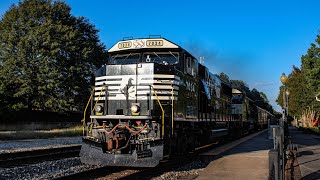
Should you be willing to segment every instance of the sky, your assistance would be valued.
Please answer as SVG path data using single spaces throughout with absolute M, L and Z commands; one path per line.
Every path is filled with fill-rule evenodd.
M 109 0 L 66 0 L 67 4 L 71 6 L 73 15 L 86 17 L 99 31 L 100 40 L 109 48 L 124 37 L 142 38 L 151 35 L 160 35 L 188 50 L 197 57 L 204 56 L 204 64 L 214 73 L 224 72 L 232 79 L 245 81 L 251 89 L 255 88 L 265 93 L 275 109 L 280 112 L 280 108 L 275 101 L 278 95 L 281 84 L 280 77 L 282 73 L 290 74 L 293 65 L 300 67 L 301 63 L 301 56 L 305 54 L 319 33 L 320 25 L 320 15 L 319 11 L 320 1 L 316 0 L 229 0 L 222 1 L 212 0 L 186 0 L 182 1 L 174 0 L 123 0 L 119 1 Z M 0 5 L 0 17 L 8 10 L 11 4 L 19 2 L 17 0 L 1 0 Z

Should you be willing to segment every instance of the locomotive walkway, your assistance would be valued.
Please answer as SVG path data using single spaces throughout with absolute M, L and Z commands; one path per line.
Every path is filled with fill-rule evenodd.
M 251 135 L 247 138 L 241 139 L 235 142 L 235 144 L 230 146 L 227 151 L 219 150 L 214 150 L 211 152 L 203 154 L 205 156 L 218 156 L 216 160 L 212 161 L 198 177 L 197 179 L 201 180 L 218 179 L 242 179 L 246 180 L 251 179 L 268 179 L 269 172 L 268 155 L 268 151 L 273 148 L 273 140 L 267 139 L 267 130 L 262 131 L 262 132 Z

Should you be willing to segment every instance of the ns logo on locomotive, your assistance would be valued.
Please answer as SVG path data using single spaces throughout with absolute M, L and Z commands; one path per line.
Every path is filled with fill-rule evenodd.
M 95 85 L 87 105 L 91 102 L 91 111 L 90 120 L 83 119 L 84 132 L 83 143 L 80 154 L 82 163 L 118 166 L 154 167 L 165 157 L 181 155 L 196 149 L 196 148 L 229 136 L 238 136 L 254 128 L 261 128 L 267 124 L 267 119 L 273 115 L 256 106 L 241 92 L 231 88 L 229 84 L 223 81 L 216 75 L 211 74 L 206 67 L 198 63 L 197 59 L 184 49 L 166 39 L 160 38 L 131 39 L 118 42 L 108 52 L 109 58 L 105 65 L 96 71 Z

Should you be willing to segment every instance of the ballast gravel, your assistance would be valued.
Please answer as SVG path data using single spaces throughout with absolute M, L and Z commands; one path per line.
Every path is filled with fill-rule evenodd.
M 199 175 L 199 173 L 203 171 L 210 161 L 208 160 L 204 160 L 198 159 L 194 161 L 176 168 L 171 169 L 170 171 L 166 172 L 159 176 L 155 177 L 151 177 L 148 179 L 159 180 L 166 180 L 189 179 L 196 179 Z
M 5 141 L 0 141 L 0 154 L 2 153 L 6 153 L 23 151 L 35 149 L 40 149 L 58 147 L 70 145 L 81 144 L 82 140 L 81 141 L 81 137 L 66 137 L 65 138 L 61 138 L 41 139 L 35 139 L 25 140 Z
M 68 175 L 73 174 L 87 170 L 98 168 L 101 166 L 82 164 L 79 157 L 72 157 L 74 158 L 69 158 L 53 161 L 48 161 L 36 164 L 29 165 L 9 168 L 0 168 L 0 179 L 8 180 L 27 179 L 52 179 L 62 177 Z
M 5 179 L 3 180 L 32 179 L 53 179 L 62 177 L 93 169 L 99 168 L 103 166 L 82 164 L 79 157 L 73 157 L 58 160 L 50 161 L 46 161 L 41 163 L 24 165 L 16 167 L 6 168 L 0 168 L 0 180 Z M 29 150 L 36 149 L 48 148 L 60 146 L 66 146 L 70 145 L 81 144 L 81 137 L 71 137 L 69 138 L 63 138 L 41 139 L 24 140 L 14 141 L 0 141 L 0 153 L 6 153 Z M 160 175 L 149 177 L 145 177 L 145 179 L 165 180 L 170 179 L 195 179 L 199 174 L 208 164 L 207 160 L 202 160 L 198 159 L 194 161 L 176 168 L 173 168 L 166 172 Z M 139 172 L 137 169 L 133 170 L 128 169 L 119 172 L 115 172 L 104 177 L 96 178 L 99 179 L 117 179 L 126 177 L 130 177 L 130 175 Z
M 27 179 L 55 179 L 85 171 L 93 169 L 101 168 L 103 166 L 95 165 L 89 165 L 81 163 L 79 157 L 73 157 L 59 160 L 42 162 L 41 163 L 9 168 L 0 168 L 0 179 L 8 180 Z M 141 178 L 144 179 L 162 180 L 181 179 L 196 179 L 201 171 L 207 166 L 208 162 L 199 159 L 189 163 L 176 168 L 173 168 L 169 171 L 157 176 L 152 176 Z M 132 174 L 139 172 L 139 170 L 128 169 L 112 173 L 104 177 L 96 178 L 100 180 L 105 179 L 119 179 L 123 178 L 128 177 Z

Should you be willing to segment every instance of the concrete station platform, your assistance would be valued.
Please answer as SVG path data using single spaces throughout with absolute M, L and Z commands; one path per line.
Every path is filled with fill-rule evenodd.
M 222 179 L 230 180 L 237 179 L 249 180 L 268 179 L 269 171 L 269 165 L 268 154 L 269 150 L 273 148 L 273 140 L 267 139 L 267 130 L 263 130 L 263 131 L 255 133 L 223 146 L 215 148 L 208 152 L 201 155 L 206 156 L 214 156 L 216 157 L 199 175 L 197 179 L 201 180 Z

